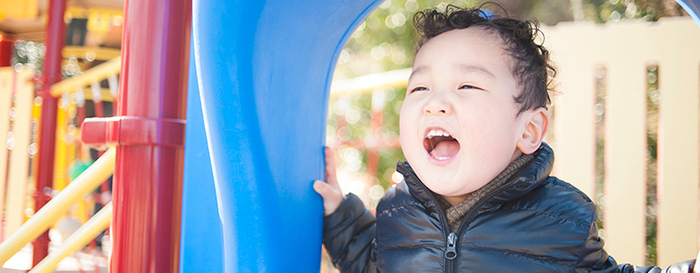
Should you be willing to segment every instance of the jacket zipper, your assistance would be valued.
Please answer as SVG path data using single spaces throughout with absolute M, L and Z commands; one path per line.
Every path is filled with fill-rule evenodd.
M 439 208 L 438 210 L 443 226 L 443 236 L 445 236 L 446 243 L 445 258 L 445 273 L 458 272 L 456 265 L 456 259 L 458 256 L 457 247 L 458 249 L 458 234 L 462 234 L 468 223 L 472 222 L 476 216 L 478 211 L 484 203 L 500 193 L 513 186 L 517 182 L 513 182 L 505 185 L 493 191 L 479 200 L 467 213 L 458 228 L 457 232 L 452 231 L 448 235 L 446 231 L 450 230 L 446 215 L 443 209 Z M 425 185 L 421 183 L 417 183 L 424 191 L 428 193 L 430 199 L 437 206 L 439 206 L 438 200 L 429 190 Z M 420 181 L 411 170 L 408 174 L 416 181 Z
M 446 242 L 445 261 L 445 266 L 446 272 L 454 272 L 454 267 L 455 261 L 457 257 L 457 241 L 458 237 L 456 233 L 451 231 L 448 235 L 448 232 L 450 229 L 445 212 L 441 207 L 437 199 L 423 183 L 416 176 L 413 171 L 408 171 L 410 178 L 417 182 L 418 186 L 425 192 L 428 193 L 429 199 L 433 202 L 435 206 L 439 206 L 437 210 L 440 217 L 440 221 L 443 226 L 443 235 Z M 452 243 L 450 248 L 450 242 Z M 451 256 L 451 258 L 447 257 Z M 454 254 L 453 256 L 450 255 Z
M 449 260 L 454 260 L 457 256 L 456 247 L 457 235 L 455 232 L 451 232 L 448 236 L 447 242 L 447 246 L 445 254 L 445 258 Z
M 475 218 L 482 206 L 489 200 L 500 193 L 512 187 L 517 182 L 513 182 L 502 186 L 488 194 L 482 198 L 476 203 L 470 209 L 467 213 L 457 229 L 457 233 L 453 232 L 450 235 L 454 234 L 455 242 L 454 250 L 455 252 L 455 259 L 457 255 L 456 250 L 456 246 L 457 234 L 463 234 L 464 230 Z M 457 268 L 456 263 L 453 258 L 452 262 L 449 266 L 446 266 L 447 272 L 459 272 Z M 448 241 L 448 247 L 449 245 L 449 239 Z

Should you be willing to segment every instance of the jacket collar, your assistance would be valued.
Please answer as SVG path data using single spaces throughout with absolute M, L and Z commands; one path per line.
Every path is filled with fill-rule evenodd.
M 508 182 L 506 183 L 507 187 L 503 189 L 489 200 L 487 203 L 494 204 L 500 204 L 520 197 L 528 193 L 544 182 L 551 172 L 554 160 L 554 155 L 553 151 L 549 145 L 543 142 L 539 149 L 535 152 L 535 156 L 532 160 L 511 176 Z M 408 162 L 403 162 L 399 161 L 397 165 L 397 171 L 402 174 L 411 194 L 422 203 L 426 203 L 434 198 L 429 190 L 420 180 L 412 169 Z

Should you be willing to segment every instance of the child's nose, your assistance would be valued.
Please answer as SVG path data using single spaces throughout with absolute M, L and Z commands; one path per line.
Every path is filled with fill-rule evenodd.
M 424 113 L 428 115 L 447 115 L 451 114 L 452 110 L 451 105 L 447 102 L 441 99 L 437 99 L 430 101 L 424 108 Z

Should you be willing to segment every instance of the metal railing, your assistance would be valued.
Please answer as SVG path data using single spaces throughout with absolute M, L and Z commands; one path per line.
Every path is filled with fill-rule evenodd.
M 116 152 L 114 148 L 110 148 L 94 163 L 49 202 L 6 240 L 0 244 L 0 264 L 4 264 L 25 245 L 35 239 L 44 232 L 54 223 L 74 204 L 81 200 L 84 196 L 98 187 L 108 178 L 113 174 L 116 156 Z M 102 218 L 111 216 L 111 205 L 110 208 L 105 207 L 99 215 Z M 95 221 L 97 227 L 104 225 L 104 219 Z M 93 227 L 89 229 L 93 232 L 96 227 Z M 72 246 L 78 245 L 76 241 Z

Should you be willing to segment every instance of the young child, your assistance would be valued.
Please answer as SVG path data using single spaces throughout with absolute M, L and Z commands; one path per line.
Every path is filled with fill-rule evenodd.
M 430 10 L 417 13 L 413 21 L 423 40 L 416 55 L 400 117 L 400 141 L 407 162 L 398 162 L 397 171 L 403 174 L 405 180 L 387 191 L 377 207 L 375 218 L 355 195 L 343 196 L 338 185 L 332 152 L 326 148 L 326 182 L 316 181 L 313 188 L 323 197 L 325 213 L 323 242 L 334 263 L 343 272 L 660 272 L 654 267 L 642 268 L 619 264 L 605 252 L 596 225 L 596 206 L 586 195 L 571 185 L 550 175 L 554 158 L 553 150 L 543 141 L 549 126 L 549 115 L 546 107 L 550 101 L 548 90 L 550 79 L 554 72 L 546 49 L 534 41 L 539 32 L 535 22 L 488 15 L 480 8 L 464 10 L 450 5 L 445 12 Z M 671 266 L 668 272 L 691 272 L 694 261 Z

